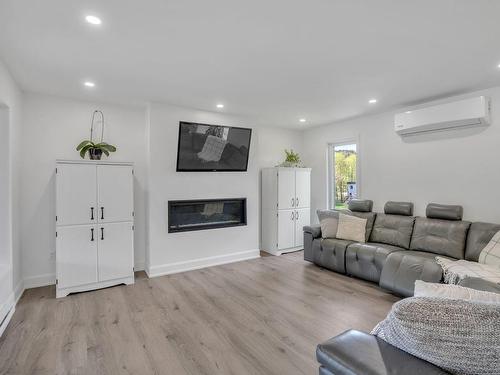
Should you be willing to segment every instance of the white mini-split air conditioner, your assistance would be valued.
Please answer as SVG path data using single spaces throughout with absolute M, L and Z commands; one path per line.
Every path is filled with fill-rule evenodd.
M 401 113 L 395 115 L 395 131 L 401 135 L 406 135 L 432 131 L 482 125 L 485 126 L 490 124 L 490 99 L 484 96 L 462 100 Z

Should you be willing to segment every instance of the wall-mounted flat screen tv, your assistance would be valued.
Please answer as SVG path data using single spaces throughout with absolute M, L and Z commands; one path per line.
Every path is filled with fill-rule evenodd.
M 247 171 L 249 153 L 252 129 L 246 128 L 234 127 L 185 122 L 180 122 L 179 129 L 178 151 L 177 158 L 177 171 L 191 171 L 195 172 L 206 171 Z

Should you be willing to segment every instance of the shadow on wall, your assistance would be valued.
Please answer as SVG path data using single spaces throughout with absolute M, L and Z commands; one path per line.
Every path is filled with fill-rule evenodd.
M 466 138 L 467 137 L 482 133 L 488 128 L 488 126 L 480 125 L 466 128 L 454 129 L 446 129 L 415 134 L 401 136 L 402 141 L 405 143 L 416 143 L 431 142 L 440 141 L 448 139 Z

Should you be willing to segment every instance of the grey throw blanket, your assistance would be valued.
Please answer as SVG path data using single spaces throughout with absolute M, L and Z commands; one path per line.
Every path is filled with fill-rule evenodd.
M 412 297 L 400 301 L 394 304 L 388 316 L 373 329 L 372 333 L 394 346 L 413 355 L 436 365 L 454 374 L 467 375 L 477 374 L 486 375 L 500 374 L 500 304 L 482 303 L 449 299 L 424 297 Z

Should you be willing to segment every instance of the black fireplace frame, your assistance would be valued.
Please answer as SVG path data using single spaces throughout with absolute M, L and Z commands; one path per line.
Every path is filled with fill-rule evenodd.
M 247 226 L 247 198 L 222 198 L 218 199 L 200 199 L 180 200 L 176 200 L 168 201 L 168 233 L 172 233 L 204 230 L 221 228 L 243 226 Z M 170 228 L 171 214 L 172 210 L 171 209 L 172 205 L 185 204 L 200 204 L 218 202 L 230 202 L 232 201 L 241 201 L 243 209 L 242 210 L 242 222 L 238 223 L 224 223 L 214 224 L 200 225 L 195 227 L 175 228 Z

